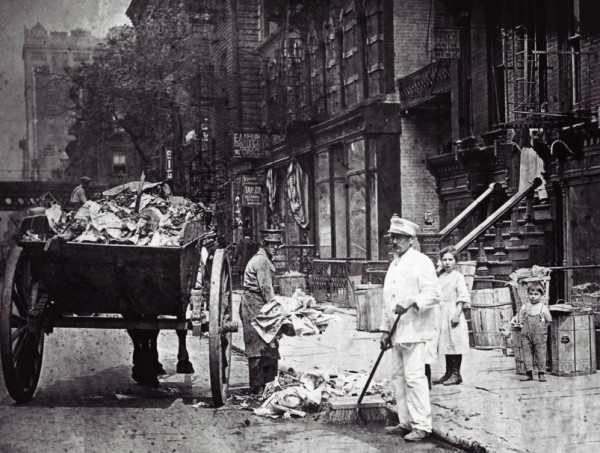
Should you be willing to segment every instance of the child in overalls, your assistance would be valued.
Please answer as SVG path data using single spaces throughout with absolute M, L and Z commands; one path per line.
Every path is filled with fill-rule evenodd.
M 528 284 L 528 302 L 522 305 L 517 317 L 511 320 L 514 326 L 522 328 L 521 335 L 526 372 L 527 376 L 521 379 L 521 381 L 529 381 L 533 380 L 533 368 L 534 362 L 538 372 L 539 381 L 546 382 L 545 372 L 546 366 L 547 330 L 547 324 L 551 323 L 552 319 L 549 309 L 545 304 L 541 303 L 541 299 L 544 294 L 544 286 L 538 282 Z

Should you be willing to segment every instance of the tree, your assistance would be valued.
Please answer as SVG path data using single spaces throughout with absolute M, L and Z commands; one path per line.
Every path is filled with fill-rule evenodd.
M 66 71 L 70 84 L 70 97 L 74 104 L 72 110 L 76 124 L 73 130 L 78 142 L 82 144 L 96 143 L 115 134 L 126 134 L 150 175 L 161 176 L 157 158 L 165 145 L 178 146 L 182 141 L 182 122 L 185 116 L 194 115 L 189 96 L 199 68 L 189 49 L 190 21 L 186 12 L 182 7 L 166 5 L 152 10 L 135 27 L 125 26 L 112 29 L 92 62 Z

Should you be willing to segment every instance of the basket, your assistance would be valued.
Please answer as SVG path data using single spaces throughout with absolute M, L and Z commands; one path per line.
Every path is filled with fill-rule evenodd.
M 545 293 L 540 300 L 546 305 L 550 304 L 549 303 L 550 276 L 541 276 L 539 277 L 529 277 L 518 280 L 518 285 L 514 286 L 511 285 L 511 292 L 516 305 L 516 312 L 518 313 L 520 309 L 522 304 L 528 302 L 528 297 L 527 292 L 528 284 L 532 282 L 540 282 L 544 285 Z

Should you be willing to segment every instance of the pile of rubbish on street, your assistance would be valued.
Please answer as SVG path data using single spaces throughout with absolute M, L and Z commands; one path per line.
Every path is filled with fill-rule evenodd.
M 305 294 L 303 290 L 298 288 L 291 297 L 277 295 L 272 302 L 265 305 L 261 308 L 260 313 L 252 323 L 253 326 L 265 342 L 269 343 L 274 339 L 283 335 L 294 336 L 302 336 L 320 334 L 326 329 L 330 322 L 337 319 L 327 307 L 316 304 L 314 297 Z
M 195 203 L 182 197 L 168 196 L 160 196 L 158 189 L 161 183 L 145 184 L 139 202 L 139 209 L 136 213 L 137 191 L 138 184 L 122 185 L 104 192 L 98 200 L 87 200 L 78 210 L 66 210 L 56 203 L 45 211 L 51 230 L 56 234 L 48 238 L 28 232 L 22 240 L 43 241 L 55 237 L 63 241 L 109 244 L 124 244 L 142 246 L 182 246 L 185 228 L 187 223 L 204 221 L 209 210 L 200 203 Z
M 261 395 L 231 396 L 231 402 L 239 408 L 252 411 L 255 415 L 272 418 L 306 417 L 308 413 L 317 414 L 326 409 L 328 400 L 333 397 L 359 396 L 367 381 L 369 374 L 352 372 L 340 373 L 334 368 L 322 369 L 314 368 L 298 376 L 292 372 L 280 372 L 279 376 L 272 382 L 268 383 Z M 394 403 L 394 397 L 387 380 L 371 381 L 367 394 L 374 394 L 379 395 L 388 403 Z

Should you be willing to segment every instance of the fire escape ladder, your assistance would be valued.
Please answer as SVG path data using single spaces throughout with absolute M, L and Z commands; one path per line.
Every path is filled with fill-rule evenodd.
M 512 84 L 513 92 L 512 90 L 513 101 L 510 110 L 516 113 L 520 113 L 533 111 L 536 106 L 537 79 L 536 48 L 535 39 L 532 38 L 524 26 L 518 25 L 513 31 L 510 45 L 512 56 L 513 77 L 508 80 L 509 87 Z

